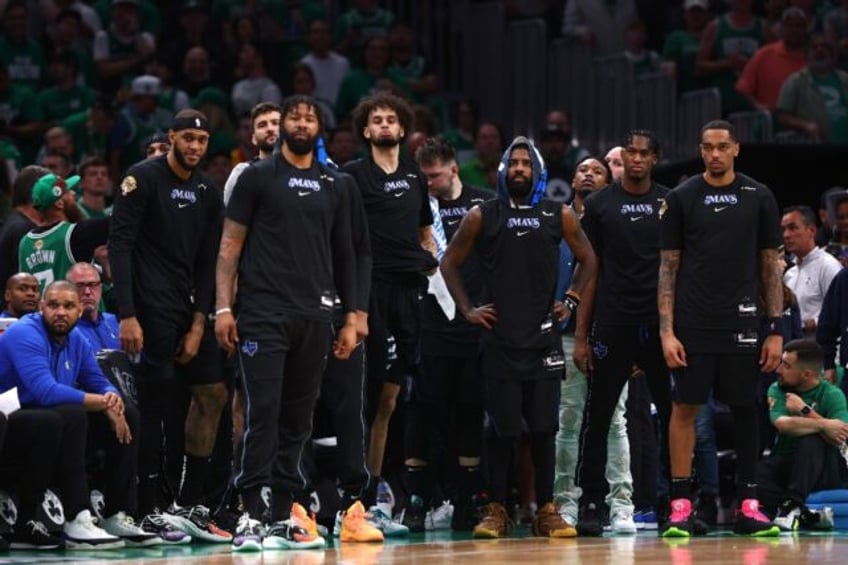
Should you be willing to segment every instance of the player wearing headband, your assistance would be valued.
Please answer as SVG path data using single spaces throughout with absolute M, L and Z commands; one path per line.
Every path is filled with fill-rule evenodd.
M 221 371 L 222 364 L 213 331 L 205 325 L 214 301 L 214 272 L 223 212 L 221 191 L 197 167 L 206 153 L 210 135 L 208 119 L 200 112 L 188 108 L 177 113 L 168 135 L 171 147 L 166 155 L 136 163 L 122 180 L 115 202 L 109 246 L 120 321 L 120 341 L 125 352 L 140 359 L 135 373 L 142 416 L 139 461 L 139 509 L 145 517 L 141 526 L 173 543 L 186 541 L 186 534 L 203 541 L 229 542 L 232 538 L 208 520 L 208 509 L 202 505 L 203 488 L 221 414 L 228 395 Z M 162 421 L 176 382 L 189 387 L 192 399 L 185 424 L 185 451 L 183 469 L 175 503 L 165 515 L 159 514 Z

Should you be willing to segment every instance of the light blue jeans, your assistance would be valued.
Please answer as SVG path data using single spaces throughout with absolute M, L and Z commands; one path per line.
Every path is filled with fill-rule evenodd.
M 571 524 L 577 524 L 579 501 L 583 491 L 575 483 L 575 473 L 579 455 L 579 440 L 588 388 L 587 378 L 573 364 L 572 354 L 574 345 L 573 335 L 563 336 L 563 347 L 567 363 L 566 380 L 562 383 L 559 419 L 559 429 L 556 436 L 556 464 L 554 486 L 554 502 L 563 518 Z M 632 513 L 634 509 L 632 502 L 633 481 L 630 469 L 630 454 L 625 415 L 628 389 L 626 384 L 622 391 L 611 422 L 608 438 L 608 455 L 605 474 L 610 489 L 605 501 L 610 508 L 610 516 L 620 512 Z

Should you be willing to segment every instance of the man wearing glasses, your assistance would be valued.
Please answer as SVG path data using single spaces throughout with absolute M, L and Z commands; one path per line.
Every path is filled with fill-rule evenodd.
M 100 312 L 99 308 L 102 295 L 102 284 L 99 272 L 91 263 L 80 262 L 73 265 L 67 272 L 66 279 L 75 285 L 79 291 L 82 313 L 76 325 L 96 351 L 107 349 L 114 350 L 121 350 L 119 336 L 119 325 L 116 316 L 107 312 Z

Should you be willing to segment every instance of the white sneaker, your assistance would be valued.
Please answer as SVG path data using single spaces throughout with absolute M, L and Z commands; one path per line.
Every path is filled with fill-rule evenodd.
M 799 529 L 801 514 L 802 516 L 802 508 L 799 506 L 793 506 L 790 508 L 784 508 L 782 504 L 778 509 L 777 514 L 772 521 L 781 531 L 791 532 Z
M 438 507 L 427 512 L 425 519 L 425 531 L 451 530 L 451 522 L 454 511 L 454 506 L 450 502 L 446 500 Z
M 115 549 L 124 547 L 126 543 L 120 538 L 110 534 L 95 525 L 94 520 L 89 510 L 84 510 L 79 512 L 73 521 L 67 522 L 63 526 L 66 542 L 66 548 L 72 550 L 77 549 L 88 550 Z
M 100 526 L 103 530 L 112 535 L 123 539 L 126 545 L 130 547 L 145 547 L 159 544 L 163 541 L 157 534 L 147 532 L 142 529 L 134 522 L 133 518 L 129 516 L 124 512 L 119 512 L 99 522 Z
M 377 489 L 376 507 L 380 509 L 383 514 L 389 517 L 393 515 L 395 504 L 395 497 L 390 485 L 387 481 L 380 479 Z
M 366 515 L 366 521 L 371 525 L 381 531 L 385 537 L 396 537 L 408 535 L 410 531 L 409 528 L 401 523 L 394 521 L 388 516 L 377 506 L 372 506 Z
M 632 512 L 625 510 L 620 510 L 611 515 L 610 522 L 611 532 L 614 534 L 637 534 L 637 528 Z

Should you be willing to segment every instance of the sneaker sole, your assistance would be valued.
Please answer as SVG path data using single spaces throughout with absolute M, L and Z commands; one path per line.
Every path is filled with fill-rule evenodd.
M 611 529 L 611 535 L 634 535 L 638 533 L 638 529 L 635 527 L 630 528 L 622 528 L 618 529 L 614 528 Z
M 66 540 L 66 549 L 71 551 L 80 550 L 101 550 L 120 549 L 125 547 L 126 545 L 123 540 L 111 541 L 106 541 L 99 543 L 74 541 L 70 540 Z
M 780 528 L 776 526 L 772 526 L 771 528 L 750 533 L 742 533 L 734 532 L 736 535 L 746 537 L 779 537 L 780 533 Z
M 407 536 L 414 530 L 406 529 L 394 529 L 389 531 L 381 530 L 385 538 L 389 538 L 402 537 Z M 416 530 L 417 533 L 422 533 L 426 531 L 422 529 L 421 531 Z
M 498 532 L 494 530 L 484 529 L 475 529 L 472 533 L 472 538 L 477 539 L 498 539 L 502 537 Z
M 17 550 L 56 550 L 66 547 L 61 544 L 41 545 L 26 543 L 21 543 L 11 542 L 8 549 Z
M 214 543 L 231 543 L 233 539 L 232 535 L 223 536 L 214 534 L 200 528 L 190 520 L 179 516 L 164 514 L 163 517 L 171 526 L 190 535 L 196 541 L 200 541 Z
M 689 538 L 693 535 L 689 531 L 672 526 L 671 526 L 662 533 L 661 537 L 666 538 Z
M 239 553 L 258 552 L 262 552 L 262 543 L 256 540 L 248 540 L 237 546 L 233 544 L 232 551 Z
M 341 542 L 354 543 L 380 543 L 384 542 L 384 536 L 379 537 L 375 536 L 370 538 L 362 539 L 358 539 L 354 536 L 349 535 L 345 535 L 344 532 L 338 537 Z
M 164 540 L 157 535 L 140 540 L 134 540 L 128 537 L 121 537 L 125 543 L 126 547 L 149 547 L 163 544 Z
M 263 550 L 295 550 L 318 549 L 323 549 L 327 546 L 325 540 L 321 538 L 306 542 L 299 542 L 287 540 L 280 538 L 269 537 L 264 539 L 262 542 L 262 546 Z

